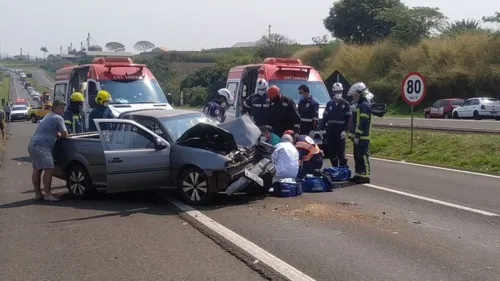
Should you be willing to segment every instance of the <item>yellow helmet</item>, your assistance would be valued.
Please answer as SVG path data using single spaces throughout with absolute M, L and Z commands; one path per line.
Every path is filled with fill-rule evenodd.
M 82 102 L 84 101 L 84 97 L 82 93 L 78 92 L 73 92 L 75 93 L 72 93 L 69 100 L 73 102 Z
M 105 101 L 111 102 L 112 100 L 110 93 L 104 90 L 100 90 L 97 94 L 95 100 L 96 103 L 100 105 L 102 105 Z

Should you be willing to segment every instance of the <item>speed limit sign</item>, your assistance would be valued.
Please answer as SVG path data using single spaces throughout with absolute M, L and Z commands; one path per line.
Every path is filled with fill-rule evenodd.
M 402 85 L 402 98 L 408 105 L 413 106 L 417 105 L 422 102 L 425 96 L 426 92 L 426 86 L 425 81 L 423 77 L 420 73 L 416 72 L 410 72 L 404 77 Z

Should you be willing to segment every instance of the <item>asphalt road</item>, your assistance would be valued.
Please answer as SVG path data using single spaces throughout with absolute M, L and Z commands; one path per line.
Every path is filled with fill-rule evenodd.
M 316 280 L 385 280 L 448 280 L 453 281 L 500 280 L 500 205 L 500 178 L 372 159 L 373 185 L 358 185 L 337 189 L 330 193 L 308 194 L 293 198 L 253 197 L 248 196 L 218 197 L 214 206 L 199 208 L 201 212 Z M 178 217 L 179 212 L 160 196 L 172 197 L 170 193 L 141 193 L 105 195 L 86 201 L 75 201 L 64 195 L 62 202 L 50 204 L 33 204 L 26 147 L 29 137 L 37 125 L 26 122 L 9 123 L 10 137 L 1 173 L 0 192 L 0 280 L 119 280 L 125 277 L 129 280 L 260 280 L 258 275 L 203 235 L 210 231 L 203 226 L 195 226 L 201 233 Z M 62 181 L 54 181 L 58 193 L 66 193 Z M 228 248 L 238 246 L 228 244 Z
M 39 103 L 34 101 L 33 100 L 30 96 L 28 91 L 24 88 L 22 84 L 18 74 L 11 73 L 11 81 L 10 94 L 10 98 L 13 102 L 16 99 L 26 99 L 32 104 L 36 106 Z
M 53 88 L 54 86 L 54 81 L 50 78 L 46 76 L 43 70 L 37 69 L 33 69 L 32 73 L 36 81 L 42 85 L 48 88 Z

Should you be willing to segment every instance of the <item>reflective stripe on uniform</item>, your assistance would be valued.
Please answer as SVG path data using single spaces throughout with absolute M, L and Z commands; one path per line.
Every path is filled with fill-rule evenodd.
M 307 118 L 301 118 L 301 121 L 304 122 L 313 122 L 313 119 Z
M 345 120 L 340 121 L 338 120 L 328 120 L 327 123 L 330 124 L 345 124 Z
M 270 104 L 263 104 L 262 107 L 266 108 L 267 107 L 268 109 L 269 105 Z
M 72 132 L 75 133 L 76 133 L 76 124 L 77 120 L 81 119 L 80 118 L 80 116 L 78 115 L 73 115 L 72 118 Z
M 308 153 L 304 156 L 302 160 L 299 160 L 299 162 L 305 161 L 309 161 L 313 156 L 319 153 L 320 153 L 320 151 L 319 147 L 315 144 L 313 145 L 306 142 L 300 141 L 296 143 L 295 147 L 298 148 L 302 148 L 308 151 Z
M 319 117 L 315 117 L 311 119 L 314 121 L 319 121 Z

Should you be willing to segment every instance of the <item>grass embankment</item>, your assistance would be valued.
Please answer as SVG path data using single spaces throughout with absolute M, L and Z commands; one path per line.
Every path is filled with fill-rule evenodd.
M 50 92 L 50 89 L 45 86 L 44 86 L 37 81 L 33 76 L 32 78 L 28 78 L 29 83 L 31 83 L 35 88 L 37 92 L 41 93 L 46 92 Z
M 371 156 L 376 157 L 426 164 L 490 173 L 500 173 L 500 150 L 496 148 L 500 142 L 500 135 L 490 134 L 462 134 L 427 131 L 414 131 L 414 139 L 413 152 L 410 154 L 410 130 L 373 129 L 372 138 L 370 149 Z M 347 152 L 352 153 L 352 143 L 348 142 Z
M 497 89 L 500 88 L 500 58 L 497 53 L 500 48 L 500 37 L 485 33 L 478 32 L 449 37 L 443 36 L 425 40 L 415 46 L 401 46 L 388 40 L 371 45 L 358 46 L 341 43 L 335 45 L 324 58 L 320 72 L 325 80 L 334 70 L 339 70 L 349 82 L 364 81 L 374 94 L 376 101 L 390 103 L 389 115 L 409 115 L 409 106 L 403 105 L 401 98 L 401 86 L 402 80 L 406 74 L 412 71 L 418 71 L 424 76 L 427 86 L 427 93 L 423 102 L 414 109 L 415 113 L 422 113 L 423 108 L 429 106 L 437 99 L 454 97 L 467 98 L 475 96 L 490 95 L 500 97 Z M 305 62 L 312 61 L 314 56 L 318 57 L 322 50 L 312 48 L 299 54 Z
M 3 110 L 3 105 L 2 100 L 8 101 L 9 95 L 9 91 L 10 79 L 11 78 L 0 72 L 0 107 L 1 105 Z

